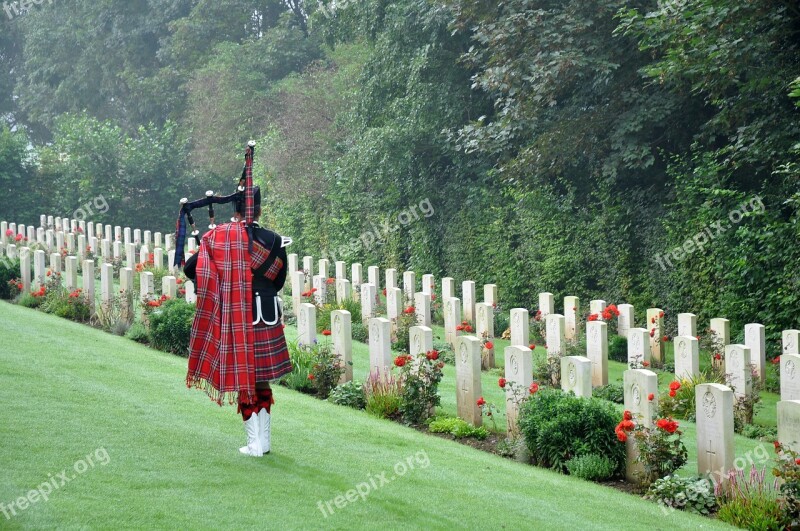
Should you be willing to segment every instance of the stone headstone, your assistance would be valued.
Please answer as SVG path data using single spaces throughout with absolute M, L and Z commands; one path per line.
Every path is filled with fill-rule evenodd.
M 453 297 L 444 300 L 444 315 L 445 341 L 455 350 L 457 344 L 458 334 L 457 326 L 459 326 L 461 319 L 461 308 L 460 299 Z
M 126 259 L 126 266 L 131 268 L 135 268 L 137 263 L 136 258 L 136 247 L 134 243 L 129 243 L 125 245 Z
M 139 263 L 142 264 L 147 264 L 147 263 L 149 259 L 149 249 L 146 245 L 142 245 L 140 249 L 139 258 Z
M 114 239 L 113 236 L 113 228 L 110 224 L 106 224 L 104 232 L 103 239 L 106 239 L 110 241 Z
M 352 345 L 352 317 L 349 311 L 343 310 L 334 310 L 331 314 L 331 320 L 333 344 L 333 353 L 339 356 L 344 368 L 344 372 L 341 376 L 339 382 L 340 384 L 348 382 L 353 380 Z
M 14 244 L 8 244 L 6 247 L 6 256 L 9 258 L 15 258 L 18 256 L 17 251 L 17 246 Z
M 725 365 L 729 380 L 730 386 L 733 389 L 735 397 L 743 397 L 752 395 L 752 383 L 751 352 L 748 346 L 737 344 L 727 345 L 725 349 Z
M 777 414 L 778 440 L 784 445 L 796 452 L 800 451 L 800 400 L 787 400 L 785 401 L 779 401 L 777 405 Z
M 592 395 L 592 362 L 588 358 L 581 356 L 566 356 L 561 358 L 561 385 L 562 391 L 566 393 L 572 392 L 579 397 L 590 398 Z
M 711 319 L 710 326 L 711 331 L 721 340 L 722 350 L 730 343 L 730 320 L 723 318 L 715 318 Z
M 175 250 L 175 235 L 173 234 L 167 234 L 164 238 L 164 249 L 168 252 L 172 250 Z
M 20 276 L 23 286 L 23 292 L 27 293 L 31 291 L 31 260 L 30 249 L 26 247 L 22 247 L 19 252 L 20 262 Z
M 563 315 L 557 314 L 551 314 L 546 317 L 546 331 L 547 353 L 548 358 L 553 358 L 563 356 L 565 352 L 565 319 Z
M 163 248 L 164 242 L 163 243 L 162 233 L 160 232 L 155 232 L 154 235 L 154 240 L 153 242 L 154 248 Z
M 287 255 L 288 262 L 287 271 L 289 275 L 299 270 L 299 259 L 297 253 L 292 253 Z
M 27 232 L 27 236 L 26 234 L 28 240 L 27 245 L 30 245 L 37 241 L 36 235 L 34 227 L 30 226 L 26 228 Z
M 443 277 L 442 280 L 442 300 L 445 301 L 450 298 L 456 297 L 455 282 L 453 278 L 449 277 Z
M 409 333 L 409 354 L 414 357 L 429 352 L 433 349 L 433 333 L 432 329 L 426 326 L 411 326 Z
M 329 270 L 329 260 L 325 259 L 320 259 L 318 263 L 318 275 L 323 277 L 326 281 L 330 277 Z
M 62 257 L 60 253 L 51 253 L 50 258 L 49 264 L 50 270 L 54 275 L 62 273 Z
M 45 251 L 41 250 L 36 250 L 34 253 L 34 272 L 33 287 L 38 288 L 44 285 L 46 281 L 46 260 Z
M 496 307 L 499 301 L 498 288 L 497 284 L 485 284 L 484 287 L 484 302 Z
M 63 232 L 59 232 L 57 233 L 56 234 L 56 251 L 61 252 L 65 249 L 65 233 Z
M 359 300 L 361 288 L 363 276 L 362 264 L 358 263 L 354 263 L 351 267 L 351 275 L 353 292 L 354 300 Z
M 140 297 L 143 301 L 148 299 L 154 296 L 155 292 L 154 285 L 154 277 L 153 272 L 145 271 L 139 274 L 140 284 Z
M 431 327 L 431 295 L 419 292 L 414 295 L 414 304 L 417 324 L 426 327 Z
M 346 279 L 346 263 L 343 261 L 335 261 L 335 279 Z
M 782 331 L 782 354 L 800 354 L 800 330 L 791 329 Z
M 87 303 L 92 310 L 94 310 L 95 304 L 95 284 L 94 265 L 94 261 L 90 260 L 84 260 L 82 270 L 83 294 Z
M 163 249 L 159 248 L 154 248 L 154 262 L 153 267 L 159 269 L 164 267 L 164 262 Z
M 73 255 L 76 253 L 76 236 L 73 232 L 66 235 L 66 245 L 68 254 Z
M 165 295 L 171 299 L 175 299 L 177 296 L 177 281 L 176 277 L 172 276 L 163 276 L 162 279 L 162 295 Z
M 5 247 L 9 242 L 8 237 L 6 233 L 8 230 L 8 221 L 0 221 L 0 243 Z
M 412 271 L 406 271 L 403 275 L 403 291 L 406 302 L 413 305 L 416 291 L 416 274 Z
M 120 268 L 120 291 L 128 295 L 132 295 L 134 291 L 134 285 L 133 278 L 134 270 L 131 268 Z
M 346 301 L 352 300 L 351 287 L 350 281 L 345 278 L 336 278 L 336 299 L 338 304 L 342 304 Z
M 463 336 L 458 338 L 457 346 L 455 350 L 456 364 L 457 404 L 458 417 L 475 426 L 480 426 L 482 422 L 482 414 L 481 409 L 476 403 L 482 393 L 481 382 L 481 341 L 473 336 Z
M 750 361 L 756 372 L 761 383 L 765 383 L 766 369 L 766 354 L 765 327 L 757 323 L 750 323 L 745 325 L 744 330 L 744 343 L 750 350 L 751 357 Z
M 579 321 L 578 317 L 580 310 L 579 298 L 574 296 L 566 296 L 564 300 L 565 332 L 565 338 L 568 340 L 575 340 L 580 336 Z
M 533 360 L 532 351 L 526 346 L 510 346 L 505 348 L 504 355 L 505 362 L 504 367 L 506 381 L 511 382 L 522 390 L 523 396 L 527 396 L 529 388 L 533 382 Z M 517 422 L 519 411 L 519 404 L 513 398 L 513 394 L 511 390 L 511 385 L 506 388 L 506 406 L 507 426 L 509 434 L 519 434 Z
M 380 275 L 380 271 L 378 266 L 368 266 L 368 282 L 374 286 L 375 290 L 374 296 L 376 304 L 378 301 L 379 295 L 381 291 Z
M 375 308 L 376 294 L 377 290 L 375 285 L 371 283 L 362 284 L 361 294 L 362 316 L 362 321 L 366 324 L 371 318 L 375 316 Z
M 126 245 L 133 243 L 132 236 L 132 232 L 130 227 L 125 227 L 123 231 L 124 236 L 123 241 L 124 245 L 128 246 Z M 171 235 L 167 235 L 168 249 L 173 247 L 169 246 L 170 237 Z
M 492 305 L 488 303 L 476 303 L 475 307 L 476 315 L 476 333 L 478 338 L 488 340 L 492 347 L 484 346 L 485 353 L 482 365 L 483 369 L 490 369 L 495 367 L 495 352 L 493 343 L 494 337 L 494 313 Z
M 120 259 L 122 255 L 122 242 L 120 241 L 114 241 L 112 245 L 113 253 L 113 257 L 116 261 L 116 259 Z
M 674 347 L 674 356 L 675 376 L 677 380 L 686 379 L 691 379 L 700 375 L 699 354 L 699 342 L 695 336 L 676 336 L 673 341 Z
M 136 244 L 141 244 L 142 239 L 141 236 L 141 230 L 137 228 L 133 230 L 133 242 Z
M 52 252 L 55 247 L 55 234 L 52 229 L 48 229 L 45 233 L 45 242 L 47 252 Z
M 152 235 L 151 231 L 147 230 L 146 229 L 143 233 L 143 245 L 150 247 L 152 246 Z
M 664 326 L 663 311 L 659 308 L 651 308 L 647 310 L 647 328 L 649 331 L 649 342 L 651 354 L 651 360 L 660 363 L 664 361 L 664 347 L 663 336 Z
M 104 263 L 101 266 L 101 279 L 100 283 L 101 291 L 101 301 L 105 304 L 109 303 L 114 295 L 114 268 L 112 264 Z
M 587 357 L 591 363 L 591 385 L 596 387 L 608 384 L 608 340 L 607 323 L 599 321 L 587 322 Z
M 79 262 L 82 265 L 84 259 L 87 255 L 87 247 L 86 238 L 83 234 L 79 234 L 77 239 L 78 243 L 77 248 L 77 257 L 79 258 Z
M 642 363 L 646 362 L 648 365 L 651 361 L 651 352 L 649 342 L 650 338 L 648 330 L 641 328 L 633 328 L 629 331 L 628 342 L 628 364 L 637 363 Z
M 46 242 L 46 230 L 42 228 L 37 228 L 36 231 L 36 242 L 41 244 L 45 244 Z
M 387 317 L 392 323 L 392 328 L 394 334 L 397 329 L 398 318 L 402 315 L 404 309 L 403 304 L 402 289 L 395 287 L 389 287 L 387 291 L 386 299 L 387 303 Z
M 196 304 L 197 298 L 194 282 L 189 280 L 185 282 L 184 286 L 185 294 L 185 302 L 192 304 Z
M 307 346 L 315 344 L 317 340 L 316 321 L 316 308 L 313 304 L 307 303 L 302 303 L 299 308 L 297 315 L 298 343 Z
M 421 289 L 422 293 L 429 295 L 434 295 L 435 291 L 435 280 L 434 275 L 430 274 L 423 274 L 421 282 Z
M 187 241 L 187 249 L 189 254 L 194 254 L 197 250 L 197 243 L 195 238 L 193 237 L 189 237 Z
M 712 475 L 716 481 L 720 481 L 725 474 L 734 468 L 735 453 L 734 448 L 734 394 L 732 390 L 723 384 L 700 384 L 695 387 L 698 474 L 702 476 Z
M 529 347 L 530 343 L 530 336 L 529 329 L 530 323 L 528 310 L 523 308 L 515 308 L 510 311 L 511 346 L 520 346 Z
M 71 292 L 77 289 L 78 284 L 77 279 L 78 259 L 74 256 L 67 256 L 65 262 L 65 285 L 67 290 Z
M 634 306 L 630 304 L 619 304 L 618 309 L 619 313 L 617 327 L 617 333 L 619 336 L 627 338 L 630 330 L 635 327 L 635 315 Z
M 782 354 L 780 358 L 780 392 L 781 400 L 800 400 L 800 355 L 796 354 Z
M 595 314 L 598 316 L 598 320 L 602 320 L 602 313 L 606 306 L 606 300 L 590 300 L 590 314 Z
M 393 268 L 388 268 L 385 272 L 385 288 L 387 291 L 392 288 L 398 288 L 399 286 L 398 281 L 397 270 Z
M 315 290 L 313 298 L 317 305 L 321 306 L 324 305 L 327 298 L 327 286 L 326 277 L 319 275 L 315 275 L 313 278 L 313 287 Z
M 543 319 L 548 315 L 555 313 L 555 309 L 554 298 L 553 294 L 548 292 L 544 292 L 538 294 L 539 306 L 539 310 Z
M 468 321 L 471 325 L 475 323 L 475 310 L 476 294 L 475 281 L 464 281 L 462 284 L 463 308 L 463 319 Z
M 388 374 L 393 364 L 391 348 L 391 324 L 389 320 L 384 318 L 376 317 L 369 320 L 369 343 L 370 373 L 382 376 Z
M 303 269 L 306 271 L 308 278 L 312 278 L 314 276 L 313 257 L 307 255 L 303 257 Z
M 623 374 L 623 385 L 624 409 L 632 413 L 634 422 L 645 427 L 653 427 L 652 419 L 658 413 L 658 378 L 655 372 L 645 369 L 628 369 Z M 633 437 L 629 437 L 626 443 L 626 478 L 631 482 L 640 482 L 643 465 L 637 461 L 639 453 Z M 648 398 L 652 395 L 653 399 Z
M 698 335 L 697 330 L 697 315 L 690 313 L 682 313 L 678 315 L 678 336 L 686 336 L 695 337 Z

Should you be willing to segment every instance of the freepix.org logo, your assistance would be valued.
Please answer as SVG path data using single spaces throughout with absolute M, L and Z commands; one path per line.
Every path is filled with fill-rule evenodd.
M 3 9 L 9 20 L 13 20 L 17 16 L 24 14 L 30 11 L 34 5 L 40 5 L 46 2 L 51 5 L 53 4 L 54 0 L 17 0 L 15 1 L 4 1 L 2 5 Z

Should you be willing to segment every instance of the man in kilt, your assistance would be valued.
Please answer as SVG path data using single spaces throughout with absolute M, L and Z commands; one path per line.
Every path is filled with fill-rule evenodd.
M 292 368 L 281 321 L 281 306 L 278 294 L 285 283 L 288 263 L 285 245 L 287 239 L 254 223 L 245 224 L 245 201 L 235 203 L 235 215 L 231 223 L 217 226 L 203 236 L 198 252 L 187 261 L 184 270 L 188 278 L 197 281 L 197 311 L 192 328 L 187 386 L 205 390 L 210 397 L 220 405 L 224 402 L 237 403 L 244 422 L 248 445 L 239 449 L 243 454 L 259 457 L 271 451 L 271 408 L 274 403 L 271 383 L 291 372 Z M 256 186 L 253 190 L 254 220 L 261 216 L 260 191 Z

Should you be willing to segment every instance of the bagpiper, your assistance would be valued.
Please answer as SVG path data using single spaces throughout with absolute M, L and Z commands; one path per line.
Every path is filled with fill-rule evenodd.
M 245 165 L 237 192 L 228 197 L 219 197 L 208 191 L 205 198 L 191 203 L 183 198 L 177 231 L 175 265 L 182 265 L 187 218 L 193 229 L 192 236 L 199 240 L 199 250 L 185 262 L 184 273 L 196 283 L 197 309 L 191 332 L 189 361 L 186 382 L 188 387 L 202 389 L 218 404 L 236 404 L 244 422 L 247 444 L 239 449 L 241 453 L 256 457 L 271 453 L 271 417 L 274 400 L 271 384 L 293 371 L 283 330 L 280 291 L 285 283 L 288 263 L 286 248 L 292 241 L 260 226 L 256 221 L 261 215 L 261 191 L 251 182 L 255 142 L 249 142 L 245 156 Z M 210 230 L 200 239 L 191 214 L 192 209 L 209 206 Z M 213 205 L 223 203 L 234 203 L 234 215 L 230 223 L 215 225 Z

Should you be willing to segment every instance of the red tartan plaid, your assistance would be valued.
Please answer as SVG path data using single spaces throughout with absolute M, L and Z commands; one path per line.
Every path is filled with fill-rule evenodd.
M 274 281 L 282 269 L 284 264 L 282 258 L 276 258 L 273 263 L 269 268 L 264 274 L 264 277 L 268 278 L 269 280 Z
M 218 404 L 225 402 L 233 404 L 243 401 L 251 404 L 256 398 L 255 386 L 254 333 L 252 325 L 252 274 L 248 249 L 248 238 L 243 225 L 238 222 L 218 226 L 203 237 L 199 252 L 197 268 L 197 310 L 192 328 L 187 386 L 203 389 Z
M 255 366 L 256 382 L 261 383 L 279 379 L 292 371 L 292 366 L 282 324 L 270 325 L 262 323 L 254 327 L 255 335 Z

